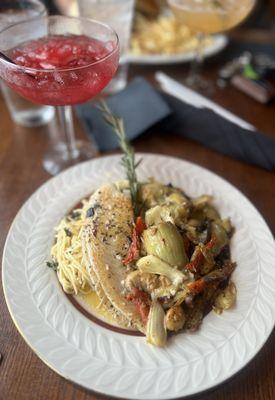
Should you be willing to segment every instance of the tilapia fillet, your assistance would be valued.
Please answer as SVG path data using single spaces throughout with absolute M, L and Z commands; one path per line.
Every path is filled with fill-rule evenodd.
M 130 327 L 131 326 L 129 322 L 121 313 L 114 309 L 112 305 L 106 296 L 98 279 L 96 274 L 93 269 L 94 268 L 89 268 L 89 274 L 91 281 L 93 289 L 97 294 L 100 300 L 100 305 L 109 312 L 111 312 L 114 318 L 119 326 L 126 329 Z M 83 252 L 84 259 L 85 261 L 85 265 L 90 265 L 86 254 Z M 82 243 L 84 243 L 84 240 L 82 236 Z M 84 248 L 85 246 L 86 245 L 81 246 Z
M 131 241 L 133 222 L 133 213 L 130 198 L 123 193 L 114 185 L 106 185 L 97 190 L 91 197 L 90 200 L 88 217 L 82 231 L 82 239 L 83 253 L 85 253 L 86 267 L 91 279 L 95 283 L 95 288 L 100 298 L 104 295 L 109 303 L 109 311 L 117 315 L 117 322 L 120 318 L 123 326 L 127 320 L 129 326 L 135 327 L 142 332 L 145 332 L 145 327 L 140 315 L 137 311 L 135 306 L 125 298 L 123 284 L 129 271 L 129 267 L 126 267 L 122 262 L 126 255 Z

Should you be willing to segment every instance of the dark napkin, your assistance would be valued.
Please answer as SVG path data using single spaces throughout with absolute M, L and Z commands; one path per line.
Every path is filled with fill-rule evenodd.
M 242 128 L 221 117 L 208 109 L 198 109 L 175 98 L 166 94 L 158 92 L 141 77 L 134 79 L 123 91 L 110 97 L 107 102 L 112 111 L 124 119 L 128 139 L 132 140 L 156 124 L 161 133 L 177 133 L 187 138 L 192 139 L 208 147 L 233 158 L 271 170 L 275 170 L 275 140 L 259 132 L 253 132 Z M 100 151 L 109 151 L 118 147 L 117 140 L 110 127 L 106 125 L 99 110 L 91 102 L 77 107 L 78 114 L 84 123 L 88 133 L 95 141 Z
M 162 130 L 166 132 L 177 132 L 182 136 L 196 141 L 210 148 L 233 158 L 271 170 L 275 170 L 275 140 L 259 132 L 247 130 L 227 120 L 206 108 L 198 109 L 171 96 L 164 94 L 165 99 L 173 111 L 173 117 L 162 124 Z
M 107 103 L 113 113 L 123 118 L 127 137 L 130 141 L 135 138 L 172 113 L 172 111 L 167 103 L 162 97 L 147 81 L 139 77 L 133 80 L 124 90 L 108 98 Z M 104 120 L 100 111 L 90 102 L 77 107 L 77 111 L 86 128 L 89 135 L 95 143 L 100 151 L 109 151 L 118 147 L 118 142 L 116 137 L 113 132 L 112 128 L 108 126 Z

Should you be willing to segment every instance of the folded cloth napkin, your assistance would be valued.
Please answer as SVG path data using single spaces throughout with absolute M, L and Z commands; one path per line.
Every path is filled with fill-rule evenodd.
M 169 115 L 171 115 L 172 111 L 167 103 L 161 96 L 145 79 L 137 77 L 124 90 L 108 98 L 107 103 L 111 111 L 116 115 L 123 118 L 126 133 L 128 140 L 132 140 Z M 118 141 L 111 127 L 108 126 L 104 120 L 100 111 L 93 103 L 89 102 L 77 107 L 77 111 L 80 117 L 83 122 L 88 134 L 96 144 L 99 150 L 103 152 L 112 150 L 118 147 Z
M 159 131 L 165 133 L 172 132 L 196 141 L 208 147 L 233 158 L 271 170 L 275 170 L 275 140 L 259 132 L 253 132 L 239 127 L 208 109 L 198 109 L 168 95 L 157 91 L 143 78 L 137 77 L 123 91 L 110 97 L 107 102 L 112 112 L 120 116 L 124 120 L 127 136 L 129 140 L 136 138 L 157 123 Z M 118 147 L 118 142 L 110 127 L 106 125 L 99 110 L 91 102 L 77 107 L 77 111 L 85 126 L 88 133 L 96 143 L 100 151 L 109 151 Z

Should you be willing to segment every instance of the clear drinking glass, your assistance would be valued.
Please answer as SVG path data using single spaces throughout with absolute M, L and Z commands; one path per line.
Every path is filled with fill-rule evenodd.
M 44 159 L 44 167 L 49 173 L 54 174 L 67 167 L 78 162 L 91 158 L 95 151 L 89 142 L 75 140 L 71 109 L 71 105 L 84 102 L 99 94 L 109 82 L 117 70 L 119 59 L 119 44 L 117 35 L 111 28 L 104 24 L 90 19 L 59 16 L 41 17 L 25 22 L 12 25 L 0 33 L 0 42 L 1 50 L 11 61 L 6 60 L 0 56 L 0 76 L 8 86 L 24 97 L 36 103 L 57 106 L 59 121 L 63 131 L 65 145 L 59 145 L 49 151 Z
M 2 93 L 12 118 L 17 124 L 29 127 L 42 125 L 47 123 L 54 117 L 54 108 L 50 106 L 35 104 L 21 97 L 17 93 L 1 82 Z M 21 21 L 25 21 L 35 17 L 47 15 L 47 11 L 44 5 L 39 0 L 0 0 L 0 31 L 11 25 Z
M 127 61 L 127 54 L 130 40 L 134 8 L 134 0 L 78 0 L 78 7 L 80 16 L 92 18 L 100 21 L 109 25 L 117 32 L 120 43 L 120 62 L 118 70 L 116 74 L 110 83 L 103 92 L 110 94 L 117 92 L 125 88 L 127 81 L 128 68 Z
M 210 84 L 201 78 L 200 73 L 204 57 L 203 51 L 204 37 L 207 34 L 212 34 L 226 31 L 238 25 L 249 15 L 253 8 L 256 0 L 168 0 L 169 5 L 176 16 L 179 22 L 184 24 L 193 32 L 197 34 L 198 42 L 194 63 L 191 66 L 190 72 L 186 82 L 188 85 L 197 89 L 207 89 Z

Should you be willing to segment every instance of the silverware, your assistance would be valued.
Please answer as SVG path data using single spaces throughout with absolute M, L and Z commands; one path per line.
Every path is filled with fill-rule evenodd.
M 189 104 L 197 108 L 206 108 L 210 109 L 217 114 L 243 128 L 247 130 L 255 131 L 253 130 L 257 129 L 252 125 L 220 106 L 212 101 L 206 98 L 190 89 L 171 78 L 165 74 L 159 71 L 155 75 L 156 80 L 160 83 L 161 88 L 167 93 L 176 97 L 184 102 Z

